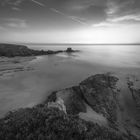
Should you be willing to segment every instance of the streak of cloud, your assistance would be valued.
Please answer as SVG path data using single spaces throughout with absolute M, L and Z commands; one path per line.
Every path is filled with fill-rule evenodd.
M 118 22 L 130 20 L 136 21 L 140 21 L 140 15 L 125 15 L 127 16 L 123 16 L 110 20 L 113 22 Z
M 82 19 L 74 16 L 70 16 L 68 17 L 75 21 L 79 23 L 85 25 L 89 25 L 87 23 L 82 20 L 80 20 Z
M 12 7 L 12 10 L 17 11 L 21 11 L 21 9 L 17 7 Z
M 71 16 L 67 15 L 60 11 L 54 8 L 50 8 L 51 11 L 63 16 L 72 20 L 83 25 L 87 25 L 87 23 L 82 21 L 81 19 L 80 21 L 80 18 L 73 16 Z M 40 6 L 45 7 L 47 6 L 35 0 L 30 0 L 33 2 L 39 5 Z
M 88 24 L 82 21 L 77 17 L 73 16 L 69 16 L 60 11 L 55 9 L 56 8 L 50 8 L 51 11 L 63 16 L 72 20 L 83 25 L 87 25 Z M 30 0 L 33 2 L 43 7 L 47 6 L 35 0 Z
M 50 8 L 50 10 L 63 16 L 67 16 L 62 12 L 60 12 L 60 11 L 53 8 Z
M 31 0 L 31 1 L 40 6 L 45 7 L 45 5 L 44 4 L 39 2 L 35 0 Z
M 50 10 L 65 17 L 71 19 L 71 20 L 83 25 L 89 25 L 87 23 L 80 20 L 80 18 L 73 16 L 66 15 L 66 14 L 60 11 L 53 8 L 50 8 Z

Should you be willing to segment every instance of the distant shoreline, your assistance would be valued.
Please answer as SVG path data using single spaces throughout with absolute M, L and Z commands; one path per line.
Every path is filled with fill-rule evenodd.
M 24 56 L 22 57 L 28 56 L 32 56 L 47 55 L 56 54 L 66 52 L 66 53 L 70 53 L 79 52 L 79 50 L 74 50 L 71 48 L 70 47 L 65 50 L 59 50 L 55 51 L 51 50 L 44 51 L 46 50 L 37 50 L 31 49 L 24 45 L 10 44 L 0 44 L 0 57 L 9 57 Z
M 17 44 L 28 45 L 28 44 L 35 45 L 140 45 L 140 43 L 117 43 L 119 44 L 115 43 L 39 43 L 25 42 L 7 42 L 2 44 Z M 3 43 L 0 43 L 1 44 Z

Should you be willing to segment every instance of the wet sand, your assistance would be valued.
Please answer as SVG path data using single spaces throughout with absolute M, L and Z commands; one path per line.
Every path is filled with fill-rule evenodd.
M 16 57 L 10 58 L 4 57 L 0 57 L 0 78 L 2 79 L 9 78 L 13 76 L 14 76 L 15 73 L 22 71 L 27 71 L 32 70 L 32 68 L 28 66 L 28 63 L 34 59 L 36 59 L 36 57 L 32 57 L 32 56 L 30 57 Z

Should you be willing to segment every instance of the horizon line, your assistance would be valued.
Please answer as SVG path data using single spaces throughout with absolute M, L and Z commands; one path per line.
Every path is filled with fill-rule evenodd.
M 29 44 L 36 45 L 34 44 L 45 45 L 140 45 L 140 43 L 40 43 L 26 42 L 1 42 L 0 44 Z

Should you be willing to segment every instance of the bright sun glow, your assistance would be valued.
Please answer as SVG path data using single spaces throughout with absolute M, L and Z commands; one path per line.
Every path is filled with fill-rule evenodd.
M 120 26 L 116 27 L 106 28 L 92 28 L 83 30 L 79 33 L 80 37 L 81 35 L 84 42 L 84 40 L 90 43 L 102 43 L 100 44 L 107 43 L 122 43 L 127 42 L 125 43 L 134 42 L 136 37 L 139 32 L 138 32 L 136 27 L 134 26 L 133 28 L 129 26 L 126 27 Z
M 88 44 L 96 43 L 100 44 L 109 43 L 130 43 L 137 42 L 140 38 L 138 35 L 140 34 L 140 32 L 138 29 L 140 26 L 138 25 L 133 26 L 129 25 L 129 26 L 106 27 L 98 28 L 91 27 L 85 28 L 81 28 L 77 30 L 67 31 L 67 32 L 62 30 L 56 31 L 58 30 L 49 31 L 45 31 L 45 30 L 41 32 L 31 31 L 30 33 L 24 32 L 8 33 L 6 38 L 3 38 L 3 40 L 9 39 L 9 41 L 21 42 L 25 42 L 44 43 L 90 43 Z

